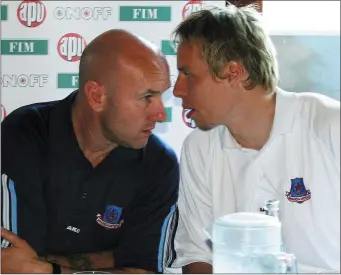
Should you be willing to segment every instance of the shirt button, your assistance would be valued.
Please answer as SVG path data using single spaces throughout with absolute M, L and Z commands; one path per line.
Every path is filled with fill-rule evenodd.
M 83 192 L 82 199 L 86 199 L 87 195 L 86 191 L 84 194 Z

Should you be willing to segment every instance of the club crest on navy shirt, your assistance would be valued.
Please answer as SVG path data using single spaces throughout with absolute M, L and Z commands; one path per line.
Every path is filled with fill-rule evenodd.
M 116 229 L 121 227 L 124 221 L 123 219 L 120 219 L 122 214 L 122 207 L 120 207 L 113 205 L 108 205 L 105 210 L 103 216 L 101 214 L 97 214 L 96 218 L 96 222 L 100 225 L 106 228 L 112 229 Z

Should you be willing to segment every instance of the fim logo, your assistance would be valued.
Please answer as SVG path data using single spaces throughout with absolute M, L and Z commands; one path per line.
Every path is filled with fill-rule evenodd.
M 26 0 L 20 3 L 17 9 L 17 17 L 20 23 L 25 26 L 31 28 L 37 27 L 43 23 L 46 17 L 46 8 L 42 1 Z
M 178 41 L 162 40 L 161 43 L 161 50 L 164 55 L 175 55 L 177 54 L 177 50 L 179 43 Z
M 82 54 L 86 46 L 86 42 L 84 38 L 78 34 L 74 33 L 68 33 L 63 36 L 62 36 L 58 42 L 57 48 L 60 56 L 62 58 L 66 61 L 71 62 L 75 62 L 79 61 Z
M 47 55 L 48 53 L 48 40 L 10 40 L 4 39 L 6 40 L 1 40 L 1 54 L 6 55 Z
M 203 1 L 193 0 L 185 4 L 185 5 L 182 10 L 182 18 L 184 19 L 192 13 L 196 11 L 202 10 L 204 5 Z
M 1 5 L 1 21 L 7 21 L 8 19 L 8 6 L 6 5 Z
M 36 74 L 24 75 L 26 74 L 17 75 L 13 74 L 11 75 L 3 74 L 1 78 L 1 83 L 2 87 L 22 87 L 20 88 L 29 87 L 44 87 L 47 82 L 48 84 L 48 75 L 46 74 Z
M 184 122 L 188 127 L 193 129 L 196 128 L 196 124 L 194 120 L 195 119 L 188 118 L 188 115 L 191 111 L 191 109 L 183 109 L 182 114 L 182 118 Z
M 7 115 L 6 110 L 3 104 L 1 104 L 1 121 L 3 121 L 6 117 Z
M 171 21 L 171 7 L 167 7 L 147 6 L 120 6 L 120 21 Z
M 57 80 L 58 88 L 78 88 L 79 83 L 78 82 L 78 74 L 70 73 L 58 73 Z
M 65 19 L 68 20 L 74 19 L 76 20 L 85 19 L 83 20 L 88 20 L 92 19 L 97 20 L 101 18 L 103 20 L 107 20 L 108 18 L 112 13 L 112 8 L 110 7 L 92 7 L 94 8 L 88 7 L 58 7 L 54 9 L 54 17 L 59 20 Z

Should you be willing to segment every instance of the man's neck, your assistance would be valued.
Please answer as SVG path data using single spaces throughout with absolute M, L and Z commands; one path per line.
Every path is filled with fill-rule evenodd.
M 235 110 L 235 113 L 231 116 L 229 116 L 229 120 L 225 124 L 229 129 L 232 135 L 235 139 L 242 147 L 251 149 L 260 150 L 269 139 L 272 129 L 275 113 L 276 97 L 275 93 L 271 93 L 267 94 L 264 90 L 258 88 L 246 92 L 239 110 Z
M 102 134 L 98 121 L 90 109 L 85 102 L 81 102 L 85 99 L 76 97 L 75 103 L 72 109 L 72 122 L 74 130 L 79 146 L 82 151 L 84 155 L 91 163 L 93 167 L 96 167 L 112 150 L 118 146 L 118 145 L 108 141 Z

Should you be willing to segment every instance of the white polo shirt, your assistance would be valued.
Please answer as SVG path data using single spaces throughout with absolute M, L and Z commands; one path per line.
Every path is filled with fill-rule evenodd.
M 177 258 L 172 267 L 181 267 L 193 262 L 203 262 L 212 263 L 211 250 L 208 239 L 203 230 L 213 223 L 216 218 L 229 213 L 246 211 L 259 212 L 265 201 L 271 199 L 278 199 L 280 203 L 280 219 L 282 223 L 284 244 L 286 252 L 295 254 L 299 264 L 299 272 L 322 272 L 331 271 L 340 272 L 340 102 L 315 93 L 291 93 L 278 89 L 276 93 L 276 105 L 273 129 L 268 141 L 260 151 L 242 148 L 234 139 L 225 126 L 220 126 L 208 131 L 194 130 L 186 139 L 183 146 L 181 158 L 181 175 L 179 205 L 180 217 L 175 242 Z

